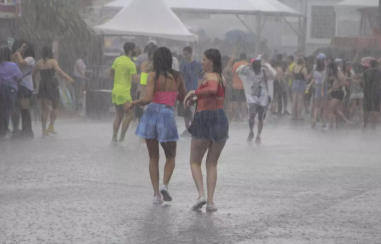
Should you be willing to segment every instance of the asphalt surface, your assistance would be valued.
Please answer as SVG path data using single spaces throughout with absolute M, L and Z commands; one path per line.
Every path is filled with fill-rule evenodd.
M 266 123 L 260 146 L 245 143 L 248 132 L 245 125 L 231 124 L 230 137 L 219 164 L 218 182 L 214 200 L 219 209 L 217 213 L 194 212 L 190 210 L 197 197 L 197 193 L 191 174 L 189 163 L 190 138 L 179 141 L 177 164 L 169 189 L 174 199 L 173 203 L 158 207 L 151 206 L 153 193 L 148 172 L 148 154 L 140 139 L 134 136 L 135 124 L 130 128 L 127 142 L 116 145 L 110 144 L 112 127 L 111 122 L 58 121 L 56 128 L 59 134 L 45 139 L 37 138 L 33 141 L 0 141 L 0 243 L 174 243 L 238 243 L 242 244 L 313 243 L 371 244 L 381 242 L 381 134 L 377 132 L 343 131 L 327 134 L 318 129 L 312 131 L 309 126 L 295 127 L 287 121 Z M 36 136 L 41 134 L 38 125 L 35 129 Z M 162 154 L 161 170 L 164 166 L 164 155 Z

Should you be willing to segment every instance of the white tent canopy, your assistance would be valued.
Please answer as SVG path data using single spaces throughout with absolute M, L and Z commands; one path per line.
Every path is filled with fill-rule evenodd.
M 197 37 L 188 31 L 187 27 L 186 27 L 167 5 L 164 0 L 130 0 L 126 6 L 112 19 L 106 23 L 102 25 L 93 28 L 105 35 L 117 35 L 144 36 L 164 38 L 185 41 L 196 41 Z
M 345 0 L 343 1 L 338 3 L 336 6 L 341 7 L 350 7 L 363 8 L 378 7 L 379 5 L 379 0 Z
M 170 8 L 173 10 L 190 11 L 217 13 L 244 14 L 257 14 L 262 13 L 270 15 L 297 16 L 301 14 L 295 10 L 280 2 L 276 0 L 165 0 Z M 105 6 L 112 7 L 124 7 L 129 5 L 132 0 L 117 0 Z

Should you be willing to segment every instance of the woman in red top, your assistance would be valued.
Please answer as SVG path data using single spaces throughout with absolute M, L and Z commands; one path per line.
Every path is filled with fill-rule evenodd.
M 203 84 L 195 91 L 190 91 L 184 101 L 185 107 L 189 107 L 192 103 L 197 101 L 197 110 L 189 130 L 192 135 L 191 150 L 191 169 L 194 180 L 199 193 L 199 197 L 193 208 L 195 210 L 201 209 L 203 205 L 207 204 L 206 210 L 212 212 L 218 210 L 214 204 L 213 199 L 217 178 L 217 163 L 223 149 L 228 138 L 229 122 L 224 110 L 225 85 L 225 81 L 222 76 L 221 57 L 219 50 L 215 49 L 208 49 L 204 54 L 202 65 L 203 70 L 205 74 Z M 201 164 L 206 151 L 208 151 L 206 163 L 207 169 L 207 200 L 205 197 Z

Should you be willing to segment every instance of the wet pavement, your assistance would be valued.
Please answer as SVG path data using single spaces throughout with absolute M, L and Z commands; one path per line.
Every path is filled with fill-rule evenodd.
M 0 243 L 166 243 L 170 244 L 187 243 L 238 243 L 242 244 L 309 243 L 381 243 L 381 133 L 365 133 L 358 131 L 340 131 L 333 134 L 324 133 L 318 129 L 312 131 L 308 126 L 298 127 L 290 125 L 288 121 L 270 123 L 265 126 L 261 146 L 246 144 L 247 127 L 239 124 L 231 124 L 230 137 L 219 164 L 219 173 L 215 201 L 219 208 L 217 213 L 194 212 L 190 209 L 198 195 L 190 172 L 189 159 L 190 139 L 180 140 L 178 148 L 177 166 L 169 188 L 174 200 L 171 204 L 160 207 L 152 206 L 152 191 L 148 171 L 148 157 L 146 149 L 138 138 L 133 135 L 135 124 L 130 128 L 127 143 L 111 145 L 111 122 L 58 121 L 56 128 L 60 134 L 46 139 L 37 138 L 33 141 L 0 141 Z M 165 167 L 162 153 L 161 168 Z M 40 131 L 37 126 L 34 131 L 39 135 Z

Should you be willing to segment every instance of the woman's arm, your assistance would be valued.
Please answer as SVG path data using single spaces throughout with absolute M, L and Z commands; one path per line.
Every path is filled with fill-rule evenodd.
M 208 86 L 204 88 L 196 90 L 194 94 L 197 96 L 201 96 L 212 95 L 217 93 L 220 80 L 220 79 L 217 75 L 213 74 L 208 74 L 206 77 L 206 81 L 208 84 Z
M 57 61 L 56 60 L 52 60 L 52 65 L 56 72 L 58 73 L 66 79 L 71 83 L 74 83 L 74 80 L 63 71 L 61 69 L 59 66 Z
M 141 98 L 135 101 L 130 105 L 134 106 L 143 105 L 143 106 L 148 104 L 152 102 L 155 89 L 155 80 L 154 82 L 155 73 L 153 72 L 151 72 L 148 77 L 147 83 L 145 91 L 144 97 Z
M 180 76 L 178 80 L 179 84 L 178 91 L 179 92 L 178 95 L 177 100 L 180 102 L 184 102 L 185 96 L 187 95 L 187 91 L 186 90 L 185 85 L 181 76 Z

